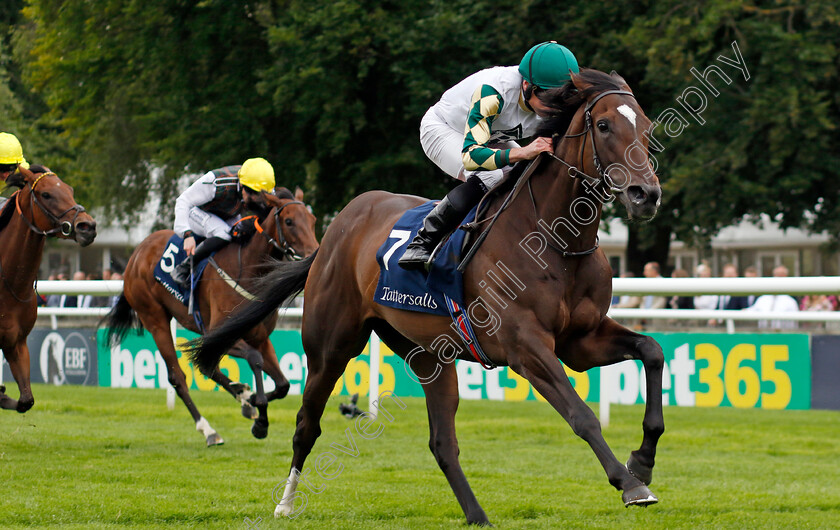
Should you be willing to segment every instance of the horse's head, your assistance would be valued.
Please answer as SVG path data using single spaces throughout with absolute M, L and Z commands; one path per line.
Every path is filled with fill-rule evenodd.
M 96 221 L 75 201 L 73 188 L 48 169 L 42 166 L 33 165 L 30 169 L 19 167 L 20 174 L 23 180 L 23 192 L 17 201 L 23 201 L 28 210 L 30 228 L 39 233 L 77 241 L 83 247 L 91 244 L 96 236 Z
M 271 230 L 275 232 L 272 236 L 286 255 L 295 259 L 305 258 L 315 252 L 319 246 L 315 233 L 315 225 L 316 219 L 307 205 L 303 201 L 303 191 L 298 187 L 294 195 L 287 188 L 277 187 L 274 194 L 263 194 L 267 203 L 273 210 L 263 223 L 266 231 Z
M 661 200 L 661 189 L 648 153 L 651 122 L 640 107 L 625 80 L 615 72 L 608 74 L 592 69 L 581 69 L 580 74 L 572 74 L 572 85 L 577 89 L 576 98 L 579 106 L 568 129 L 568 137 L 580 136 L 581 147 L 579 163 L 587 175 L 602 180 L 606 188 L 610 190 L 626 208 L 630 219 L 649 220 L 655 216 Z

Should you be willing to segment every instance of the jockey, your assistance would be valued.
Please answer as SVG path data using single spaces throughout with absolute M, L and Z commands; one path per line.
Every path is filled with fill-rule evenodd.
M 173 280 L 185 287 L 189 285 L 191 265 L 198 263 L 226 245 L 231 241 L 230 229 L 241 217 L 240 212 L 244 209 L 261 209 L 264 205 L 261 198 L 261 192 L 272 192 L 275 185 L 274 170 L 270 163 L 262 158 L 250 158 L 241 165 L 234 165 L 212 170 L 205 174 L 180 195 L 176 201 L 174 231 L 184 239 L 184 250 L 189 257 L 175 268 L 171 276 Z M 194 235 L 207 237 L 202 243 L 196 246 Z
M 23 155 L 22 147 L 19 141 L 13 134 L 2 132 L 0 135 L 0 179 L 5 183 L 9 177 L 15 174 L 21 165 L 28 170 L 29 166 Z M 0 196 L 0 210 L 7 199 Z
M 425 153 L 435 164 L 452 177 L 465 182 L 452 189 L 424 219 L 423 225 L 398 262 L 405 269 L 424 269 L 436 245 L 457 226 L 487 191 L 500 181 L 504 175 L 503 168 L 519 161 L 535 159 L 541 152 L 553 150 L 552 138 L 537 138 L 524 148 L 515 141 L 532 136 L 542 119 L 557 112 L 550 104 L 554 90 L 570 81 L 570 72 L 576 73 L 580 70 L 575 56 L 565 47 L 551 40 L 534 46 L 524 56 L 518 66 L 495 67 L 479 71 L 463 80 L 445 92 L 439 101 L 427 111 L 421 122 L 420 139 Z

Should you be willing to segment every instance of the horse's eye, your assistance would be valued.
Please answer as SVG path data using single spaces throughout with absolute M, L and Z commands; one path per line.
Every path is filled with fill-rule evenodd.
M 607 122 L 602 120 L 597 123 L 597 128 L 598 126 L 599 131 L 604 132 L 604 133 L 609 131 L 609 127 Z
M 51 198 L 51 195 L 47 192 L 45 192 L 41 194 L 42 199 L 43 199 L 47 200 Z
M 293 224 L 293 222 L 291 218 L 286 218 L 285 221 L 286 226 L 287 226 L 291 227 Z

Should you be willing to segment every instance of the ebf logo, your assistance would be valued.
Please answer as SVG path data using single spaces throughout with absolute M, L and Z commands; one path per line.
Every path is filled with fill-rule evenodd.
M 72 332 L 64 336 L 57 332 L 50 332 L 45 336 L 41 345 L 40 356 L 40 370 L 44 382 L 56 385 L 70 384 L 79 385 L 87 384 L 92 372 L 92 351 L 86 338 L 78 332 Z

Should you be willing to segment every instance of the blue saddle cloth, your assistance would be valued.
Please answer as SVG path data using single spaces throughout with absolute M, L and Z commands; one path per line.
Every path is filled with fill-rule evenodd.
M 463 275 L 456 270 L 461 258 L 461 250 L 467 233 L 462 230 L 456 230 L 449 238 L 437 255 L 428 274 L 423 271 L 408 271 L 398 265 L 398 261 L 403 255 L 408 244 L 418 232 L 426 215 L 432 210 L 438 201 L 431 201 L 408 211 L 395 223 L 389 236 L 376 252 L 376 258 L 380 268 L 380 277 L 374 296 L 374 301 L 382 305 L 404 310 L 449 316 L 444 294 L 463 306 Z M 465 217 L 464 223 L 472 221 L 475 217 L 476 208 Z
M 190 287 L 183 288 L 172 279 L 171 274 L 177 265 L 184 261 L 187 257 L 186 253 L 183 248 L 183 239 L 177 235 L 173 235 L 168 241 L 161 257 L 155 267 L 154 274 L 155 279 L 168 291 L 177 299 L 185 305 L 188 305 L 191 290 L 194 286 L 201 275 L 209 260 L 209 257 L 203 260 L 194 268 Z

